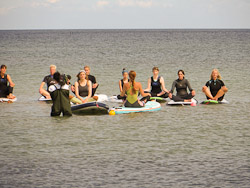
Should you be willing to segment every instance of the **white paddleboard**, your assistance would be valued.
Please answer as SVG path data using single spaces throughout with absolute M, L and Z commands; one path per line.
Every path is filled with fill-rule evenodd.
M 123 100 L 122 99 L 118 99 L 116 95 L 110 97 L 109 96 L 108 101 L 116 103 L 123 103 Z
M 4 98 L 0 98 L 0 102 L 11 102 L 9 103 L 17 101 L 17 98 L 12 99 Z
M 183 101 L 175 102 L 174 100 L 170 100 L 167 104 L 168 105 L 191 105 L 193 102 L 193 104 L 197 104 L 198 102 L 198 101 L 192 98 L 191 101 L 192 102 L 181 102 Z

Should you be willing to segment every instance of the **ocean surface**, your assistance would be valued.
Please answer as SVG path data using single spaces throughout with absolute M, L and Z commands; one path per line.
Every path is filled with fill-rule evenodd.
M 221 187 L 249 187 L 250 174 L 250 85 L 248 80 L 250 69 L 250 30 L 35 30 L 29 31 L 0 31 L 0 64 L 7 64 L 7 72 L 15 83 L 14 93 L 18 98 L 17 102 L 10 104 L 0 103 L 0 187 L 104 187 Z M 227 105 L 206 105 L 170 107 L 163 103 L 161 111 L 157 112 L 109 116 L 110 115 L 80 116 L 74 115 L 69 118 L 60 117 L 54 118 L 50 117 L 51 104 L 38 102 L 39 95 L 38 90 L 44 76 L 49 74 L 49 64 L 55 64 L 59 72 L 72 75 L 72 83 L 76 81 L 76 74 L 86 65 L 91 66 L 91 74 L 95 75 L 99 84 L 98 93 L 110 96 L 119 94 L 118 82 L 122 77 L 121 73 L 123 68 L 137 71 L 137 81 L 141 82 L 145 89 L 147 85 L 147 80 L 152 74 L 152 66 L 158 66 L 168 89 L 176 78 L 178 69 L 183 69 L 192 86 L 196 91 L 196 100 L 201 101 L 206 99 L 200 89 L 208 81 L 213 68 L 218 68 L 221 73 L 223 81 L 229 89 L 225 97 L 231 103 Z M 107 102 L 110 108 L 119 104 Z

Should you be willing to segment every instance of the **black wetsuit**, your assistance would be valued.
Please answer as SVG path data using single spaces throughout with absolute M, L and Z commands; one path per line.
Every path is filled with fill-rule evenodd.
M 161 93 L 162 92 L 160 80 L 161 76 L 158 76 L 157 81 L 154 81 L 153 76 L 151 78 L 151 92 L 150 92 L 152 97 L 157 97 L 157 96 L 157 94 Z M 168 98 L 166 97 L 168 97 L 168 93 L 166 93 L 160 96 L 158 96 L 158 97 Z
M 47 85 L 47 91 L 50 91 L 48 89 L 50 85 L 52 85 L 56 83 L 56 82 L 53 77 L 52 75 L 49 75 L 45 76 L 42 82 L 45 82 Z
M 71 105 L 70 106 L 69 94 L 69 90 L 68 85 L 61 86 L 58 84 L 53 84 L 55 85 L 50 85 L 49 89 L 50 93 L 53 103 L 53 105 L 51 109 L 51 116 L 60 116 L 61 113 L 63 113 L 63 116 L 72 116 Z
M 126 100 L 126 96 L 123 96 L 123 97 L 119 95 L 118 94 L 117 99 L 119 99 Z M 123 89 L 124 83 L 123 79 L 119 80 L 121 81 L 121 85 Z M 128 81 L 129 83 L 129 78 Z
M 95 76 L 91 75 L 88 75 L 88 79 L 92 82 L 92 86 L 94 84 L 96 84 L 96 80 Z M 92 95 L 93 97 L 95 93 L 97 88 L 98 88 L 99 84 L 98 84 L 96 88 L 92 88 Z
M 191 99 L 193 98 L 192 94 L 190 93 L 188 95 L 187 88 L 188 88 L 191 93 L 192 91 L 194 90 L 191 87 L 191 86 L 188 80 L 184 78 L 182 79 L 184 80 L 180 80 L 178 79 L 173 82 L 171 91 L 169 92 L 173 93 L 175 88 L 176 88 L 177 92 L 177 94 L 175 97 L 173 94 L 172 99 L 173 100 L 177 102 L 180 101 L 184 101 L 186 99 Z
M 209 80 L 206 84 L 206 85 L 210 90 L 211 93 L 213 97 L 215 97 L 219 90 L 224 86 L 225 86 L 224 82 L 222 80 L 216 79 L 218 80 Z M 224 97 L 224 95 L 218 99 L 218 101 L 222 101 Z M 209 99 L 209 97 L 206 98 Z
M 4 74 L 4 75 L 3 79 L 1 76 L 0 81 L 0 97 L 6 98 L 9 94 L 13 92 L 13 87 L 11 87 L 8 85 L 7 74 Z

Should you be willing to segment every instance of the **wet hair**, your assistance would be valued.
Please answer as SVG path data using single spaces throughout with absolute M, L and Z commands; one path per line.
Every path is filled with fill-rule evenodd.
M 159 71 L 159 68 L 158 67 L 154 67 L 153 66 L 152 71 L 156 70 Z
M 128 71 L 124 68 L 123 67 L 122 76 L 124 73 L 128 73 Z
M 6 70 L 7 68 L 7 66 L 3 64 L 2 66 L 1 64 L 1 69 L 5 68 Z
M 83 70 L 79 72 L 76 77 L 78 78 L 78 83 L 80 80 L 80 75 L 83 71 L 85 73 L 85 77 L 87 81 L 88 80 L 88 76 L 84 70 Z
M 179 70 L 178 70 L 177 74 L 179 74 L 179 72 L 182 72 L 183 75 L 185 75 L 185 72 L 181 69 Z
M 211 81 L 213 78 L 213 76 L 212 75 L 214 71 L 217 71 L 218 74 L 217 79 L 220 79 L 221 81 L 221 76 L 219 71 L 217 70 L 219 69 L 213 69 L 211 74 L 210 79 Z
M 131 82 L 132 82 L 133 89 L 132 90 L 134 94 L 136 91 L 134 87 L 135 83 L 136 72 L 132 70 L 129 72 L 129 77 Z

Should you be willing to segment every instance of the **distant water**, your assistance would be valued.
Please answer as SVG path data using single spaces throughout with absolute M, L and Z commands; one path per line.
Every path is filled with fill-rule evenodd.
M 36 31 L 0 31 L 0 62 L 8 66 L 7 71 L 11 76 L 16 85 L 14 92 L 18 99 L 17 103 L 9 104 L 0 104 L 0 187 L 159 187 L 249 187 L 250 173 L 250 117 L 249 113 L 250 105 L 250 89 L 248 80 L 250 68 L 250 30 L 48 30 Z M 50 118 L 50 111 L 51 105 L 36 101 L 39 97 L 38 88 L 44 76 L 49 74 L 49 64 L 56 64 L 60 72 L 70 74 L 75 82 L 77 73 L 85 65 L 89 65 L 99 84 L 98 92 L 110 96 L 119 93 L 118 82 L 121 77 L 122 68 L 137 71 L 137 79 L 145 88 L 153 66 L 158 66 L 168 89 L 176 78 L 178 69 L 184 69 L 188 80 L 197 93 L 196 98 L 200 101 L 206 99 L 200 90 L 208 79 L 213 68 L 218 68 L 229 91 L 226 95 L 229 105 L 170 107 L 162 103 L 162 110 L 154 113 L 147 113 L 111 116 L 74 116 L 70 118 Z M 108 103 L 110 107 L 118 104 Z

